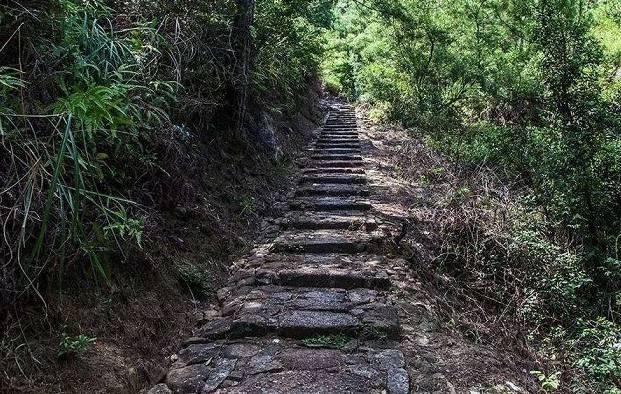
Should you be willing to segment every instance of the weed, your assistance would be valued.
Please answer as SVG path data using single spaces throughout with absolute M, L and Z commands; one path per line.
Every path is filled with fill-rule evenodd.
M 330 335 L 321 335 L 303 339 L 302 342 L 305 346 L 309 347 L 332 348 L 337 349 L 341 349 L 345 347 L 352 339 L 352 338 L 346 335 L 340 334 L 334 334 Z
M 59 346 L 58 358 L 66 358 L 78 354 L 85 352 L 91 345 L 95 343 L 97 338 L 82 334 L 72 337 L 63 332 L 61 338 Z
M 200 298 L 207 296 L 212 290 L 212 279 L 208 271 L 201 269 L 192 265 L 186 265 L 178 268 L 178 271 L 180 278 L 186 285 L 192 294 L 193 297 Z
M 244 216 L 249 215 L 254 215 L 257 209 L 256 202 L 255 198 L 251 196 L 243 196 L 239 201 L 241 209 L 240 215 Z
M 559 388 L 560 384 L 560 372 L 556 372 L 547 376 L 543 371 L 534 370 L 529 373 L 536 377 L 539 383 L 541 390 L 545 393 L 550 393 L 555 391 Z

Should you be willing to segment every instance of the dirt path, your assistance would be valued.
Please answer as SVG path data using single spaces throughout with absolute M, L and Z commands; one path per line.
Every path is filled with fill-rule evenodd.
M 163 382 L 151 389 L 148 393 L 374 393 L 455 392 L 467 387 L 477 388 L 478 377 L 466 366 L 462 368 L 465 377 L 463 382 L 452 383 L 449 372 L 451 357 L 456 355 L 456 365 L 471 355 L 473 368 L 493 366 L 489 374 L 499 381 L 512 380 L 521 368 L 493 359 L 499 355 L 477 345 L 469 349 L 445 335 L 432 318 L 425 299 L 413 293 L 423 287 L 418 279 L 413 277 L 406 262 L 392 253 L 401 236 L 407 209 L 394 198 L 385 198 L 386 193 L 393 193 L 399 185 L 383 176 L 382 163 L 371 156 L 375 148 L 372 136 L 360 134 L 361 121 L 350 106 L 338 106 L 333 109 L 307 157 L 302 162 L 297 189 L 291 193 L 284 216 L 273 220 L 265 227 L 264 239 L 249 256 L 238 262 L 228 286 L 219 290 L 220 311 L 216 317 L 207 316 L 193 337 L 184 342 Z M 518 386 L 512 383 L 499 388 L 505 392 L 523 392 Z M 488 387 L 494 383 L 480 378 Z

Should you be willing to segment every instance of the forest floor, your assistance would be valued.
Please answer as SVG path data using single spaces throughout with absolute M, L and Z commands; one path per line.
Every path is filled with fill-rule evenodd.
M 451 281 L 427 270 L 437 249 L 428 233 L 434 228 L 427 226 L 434 205 L 452 191 L 441 183 L 448 178 L 436 177 L 437 184 L 423 180 L 425 174 L 437 173 L 440 160 L 403 129 L 363 121 L 364 111 L 358 110 L 360 128 L 353 130 L 353 111 L 335 105 L 308 157 L 300 161 L 302 169 L 278 216 L 265 219 L 264 232 L 249 255 L 235 262 L 232 277 L 218 292 L 219 304 L 207 309 L 191 338 L 178 338 L 183 348 L 171 358 L 171 370 L 150 393 L 237 392 L 312 392 L 523 393 L 539 391 L 531 372 L 538 367 L 518 328 L 507 329 L 501 317 L 451 288 Z
M 402 328 L 402 348 L 406 358 L 413 392 L 480 393 L 510 393 L 539 392 L 539 388 L 530 371 L 540 369 L 536 355 L 528 348 L 523 328 L 510 322 L 501 312 L 482 304 L 463 291 L 461 285 L 448 275 L 442 276 L 434 267 L 443 240 L 438 238 L 436 221 L 441 203 L 456 198 L 460 183 L 454 174 L 454 166 L 417 137 L 397 126 L 367 121 L 363 134 L 368 140 L 368 154 L 378 182 L 387 186 L 381 195 L 385 205 L 393 207 L 395 219 L 407 220 L 407 230 L 398 246 L 391 252 L 403 258 L 406 265 L 399 271 L 392 298 L 398 307 Z

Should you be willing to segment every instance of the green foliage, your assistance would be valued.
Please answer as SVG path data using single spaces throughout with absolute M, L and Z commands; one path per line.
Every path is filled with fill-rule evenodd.
M 550 393 L 556 391 L 560 386 L 560 373 L 558 372 L 548 375 L 541 371 L 534 370 L 529 373 L 536 377 L 539 383 L 541 390 L 545 393 Z
M 201 269 L 192 265 L 183 265 L 178 268 L 179 277 L 185 284 L 191 292 L 193 297 L 200 298 L 206 297 L 213 291 L 212 284 L 213 280 L 210 274 L 207 270 Z
M 610 382 L 621 380 L 621 330 L 619 326 L 603 318 L 600 318 L 594 321 L 579 321 L 580 333 L 574 344 L 581 350 L 580 356 L 576 362 L 576 365 L 582 368 L 591 376 L 598 381 L 604 382 L 608 382 L 609 387 L 604 387 L 609 390 L 613 387 Z
M 59 346 L 58 357 L 63 358 L 82 353 L 89 349 L 91 345 L 96 342 L 97 338 L 82 334 L 74 337 L 70 336 L 63 332 Z
M 33 295 L 44 299 L 44 290 L 39 287 L 41 277 L 58 276 L 60 284 L 66 272 L 89 273 L 97 283 L 111 283 L 115 262 L 125 260 L 150 241 L 144 225 L 152 210 L 178 200 L 176 193 L 194 194 L 181 190 L 166 190 L 163 184 L 172 183 L 185 176 L 179 162 L 189 163 L 192 158 L 181 153 L 215 137 L 227 141 L 226 130 L 236 127 L 230 116 L 241 104 L 233 98 L 239 76 L 238 61 L 241 49 L 234 44 L 240 4 L 229 0 L 203 1 L 149 1 L 113 2 L 101 0 L 56 0 L 32 5 L 15 2 L 2 7 L 0 35 L 10 38 L 0 46 L 0 210 L 3 221 L 3 241 L 0 252 L 8 261 L 0 270 L 0 309 Z M 265 0 L 256 4 L 249 44 L 242 50 L 249 51 L 248 77 L 249 115 L 243 119 L 251 130 L 253 113 L 295 111 L 316 75 L 322 51 L 321 32 L 330 26 L 332 0 L 286 2 Z M 189 273 L 183 277 L 201 294 L 205 278 Z M 254 201 L 241 199 L 242 215 L 254 214 Z M 248 144 L 256 137 L 248 132 Z
M 445 257 L 441 267 L 461 273 L 468 269 L 493 278 L 517 275 L 522 286 L 498 281 L 498 297 L 514 296 L 503 292 L 515 285 L 524 300 L 514 311 L 528 323 L 567 326 L 566 341 L 586 336 L 591 339 L 615 330 L 615 322 L 606 327 L 601 323 L 619 321 L 621 286 L 618 245 L 621 216 L 621 17 L 619 0 L 584 1 L 576 0 L 522 1 L 504 0 L 432 2 L 422 0 L 354 1 L 341 0 L 335 7 L 334 29 L 326 35 L 328 55 L 322 64 L 322 74 L 329 87 L 378 108 L 376 117 L 396 120 L 425 136 L 427 142 L 446 153 L 465 169 L 491 167 L 503 179 L 518 180 L 528 188 L 521 211 L 514 214 L 508 232 L 497 236 L 504 249 L 492 243 L 494 228 L 482 229 L 479 222 L 458 224 L 448 233 L 450 245 L 443 256 L 458 256 L 466 261 L 452 261 L 453 257 Z M 590 355 L 586 347 L 575 348 L 570 361 L 588 359 L 577 364 L 594 381 L 618 379 L 610 369 L 612 355 Z M 455 189 L 448 203 L 455 207 L 485 203 L 466 185 Z M 594 325 L 589 332 L 572 326 L 577 315 Z M 559 376 L 539 375 L 540 380 L 554 390 Z M 420 182 L 429 184 L 434 178 L 425 173 Z M 470 220 L 492 220 L 489 216 Z
M 303 344 L 308 347 L 328 348 L 341 349 L 345 347 L 352 339 L 351 337 L 345 335 L 339 334 L 335 334 L 333 335 L 329 335 L 323 336 L 323 335 L 306 338 L 302 340 Z

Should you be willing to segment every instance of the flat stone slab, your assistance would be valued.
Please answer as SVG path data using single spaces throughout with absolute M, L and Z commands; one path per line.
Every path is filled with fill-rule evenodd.
M 156 386 L 147 394 L 168 393 L 188 394 L 193 393 L 242 393 L 247 394 L 270 393 L 276 394 L 303 393 L 372 393 L 405 394 L 409 392 L 409 379 L 405 366 L 403 353 L 393 348 L 381 348 L 364 344 L 347 349 L 323 348 L 309 348 L 298 342 L 282 339 L 223 341 L 190 344 L 177 354 L 174 362 L 163 383 Z
M 366 184 L 367 180 L 366 176 L 353 174 L 339 175 L 318 174 L 316 175 L 305 175 L 301 177 L 299 183 L 302 184 L 308 183 L 323 184 L 355 184 L 359 185 Z
M 321 267 L 349 268 L 360 269 L 364 267 L 380 270 L 386 266 L 388 260 L 383 256 L 370 253 L 362 253 L 353 255 L 336 253 L 326 254 L 283 254 L 267 252 L 268 253 L 254 254 L 243 260 L 239 267 L 243 269 L 252 268 L 259 268 L 267 266 L 273 267 L 278 265 L 289 268 L 306 265 Z
M 354 138 L 358 139 L 359 133 L 356 131 L 340 130 L 333 130 L 329 131 L 323 131 L 320 135 L 321 138 L 346 137 L 356 137 Z
M 283 229 L 316 230 L 329 230 L 333 229 L 373 231 L 378 227 L 376 220 L 363 211 L 346 211 L 324 212 L 309 212 L 291 211 L 283 219 L 276 221 Z
M 357 185 L 326 184 L 315 184 L 309 184 L 298 188 L 295 192 L 295 196 L 302 197 L 314 196 L 331 197 L 367 197 L 370 195 L 370 191 L 368 187 Z
M 229 281 L 229 286 L 248 285 L 258 286 L 269 285 L 296 287 L 315 287 L 348 289 L 363 288 L 384 290 L 389 288 L 390 284 L 389 276 L 382 268 L 369 266 L 359 263 L 346 266 L 334 264 L 322 264 L 304 263 L 293 267 L 290 262 L 284 263 L 275 262 L 264 264 L 259 268 L 239 270 Z
M 324 161 L 311 161 L 306 164 L 306 168 L 357 168 L 364 167 L 364 164 L 362 160 L 352 161 L 330 160 Z
M 361 152 L 360 147 L 348 148 L 331 147 L 325 148 L 316 147 L 310 150 L 312 154 L 322 155 L 331 154 L 344 154 L 353 155 L 358 154 L 358 156 Z
M 352 197 L 297 197 L 289 202 L 289 206 L 293 210 L 320 211 L 346 211 L 350 210 L 361 211 L 369 211 L 372 207 L 368 200 L 362 198 Z
M 198 337 L 218 339 L 227 338 L 255 337 L 276 334 L 284 337 L 303 338 L 319 335 L 344 334 L 369 338 L 399 338 L 399 323 L 396 310 L 378 291 L 365 288 L 349 289 L 308 287 L 291 287 L 267 285 L 263 286 L 246 286 L 221 289 L 219 296 L 223 297 L 222 317 L 205 324 L 198 332 Z
M 311 156 L 312 161 L 313 160 L 326 161 L 362 161 L 362 157 L 354 154 L 350 155 L 334 154 L 323 154 L 319 155 L 315 155 Z
M 361 232 L 346 232 L 338 230 L 320 230 L 312 231 L 287 231 L 277 237 L 270 249 L 271 252 L 280 253 L 339 253 L 348 254 L 361 253 L 366 251 L 376 239 L 372 235 Z
M 359 142 L 351 142 L 347 141 L 343 142 L 334 141 L 332 142 L 319 142 L 315 144 L 315 148 L 322 149 L 340 148 L 341 149 L 360 149 L 361 146 Z
M 304 174 L 314 174 L 312 175 L 319 174 L 319 175 L 326 174 L 365 174 L 365 170 L 361 168 L 310 168 L 302 170 Z
M 343 142 L 350 143 L 354 142 L 359 143 L 360 141 L 357 134 L 345 135 L 341 135 L 335 134 L 337 135 L 326 135 L 320 136 L 318 140 L 317 139 L 317 143 L 336 142 Z

